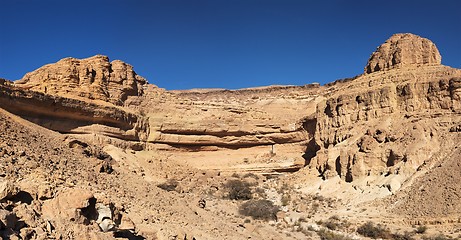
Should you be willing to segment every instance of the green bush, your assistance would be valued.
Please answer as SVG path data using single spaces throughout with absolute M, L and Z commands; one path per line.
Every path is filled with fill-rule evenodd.
M 276 215 L 279 210 L 279 207 L 273 204 L 271 201 L 267 200 L 249 200 L 241 205 L 239 208 L 239 212 L 241 215 L 250 216 L 254 218 L 254 219 L 269 220 L 276 220 L 277 216 Z
M 252 195 L 250 185 L 248 182 L 239 180 L 228 180 L 225 186 L 228 191 L 228 198 L 232 200 L 248 200 L 252 198 Z
M 388 239 L 392 238 L 392 235 L 389 230 L 384 227 L 383 228 L 380 224 L 376 225 L 372 222 L 367 222 L 361 226 L 357 229 L 357 233 L 358 233 L 366 237 L 377 239 L 377 238 Z

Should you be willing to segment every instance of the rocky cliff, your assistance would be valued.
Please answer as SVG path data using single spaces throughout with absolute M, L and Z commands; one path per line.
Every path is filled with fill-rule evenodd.
M 386 188 L 392 194 L 409 181 L 416 172 L 429 168 L 451 153 L 451 149 L 456 147 L 455 141 L 448 140 L 455 136 L 450 133 L 450 129 L 456 126 L 461 119 L 460 92 L 461 70 L 440 65 L 440 56 L 434 44 L 428 40 L 411 34 L 398 34 L 393 36 L 374 52 L 365 69 L 366 74 L 346 83 L 333 84 L 330 88 L 326 89 L 325 100 L 318 104 L 316 113 L 311 117 L 316 123 L 314 140 L 307 152 L 315 152 L 314 157 L 308 159 L 309 166 L 316 169 L 325 180 L 338 176 L 345 182 L 353 182 L 356 189 L 366 189 L 369 185 Z M 369 66 L 377 65 L 381 66 L 369 71 Z M 396 58 L 396 53 L 400 54 L 397 60 L 391 60 Z
M 362 75 L 320 86 L 316 84 L 301 86 L 275 86 L 237 90 L 210 90 L 168 91 L 157 88 L 135 73 L 130 65 L 100 55 L 84 59 L 67 58 L 27 74 L 17 82 L 0 79 L 0 195 L 0 235 L 34 239 L 53 238 L 111 239 L 115 238 L 184 239 L 200 236 L 206 239 L 258 239 L 295 237 L 302 240 L 311 235 L 297 235 L 317 227 L 330 213 L 329 224 L 342 216 L 356 225 L 343 228 L 344 232 L 355 232 L 359 224 L 372 217 L 395 225 L 430 223 L 459 223 L 460 208 L 459 197 L 461 122 L 461 70 L 441 65 L 441 57 L 434 43 L 427 39 L 411 34 L 397 34 L 392 36 L 372 54 Z M 254 188 L 253 197 L 266 199 L 281 206 L 276 225 L 247 218 L 243 221 L 237 213 L 239 201 L 223 200 L 228 181 L 236 179 L 246 181 Z M 290 236 L 279 230 L 290 229 Z
M 74 134 L 92 134 L 131 141 L 130 145 L 140 149 L 175 152 L 174 157 L 183 158 L 192 152 L 198 154 L 211 151 L 222 153 L 224 160 L 234 159 L 236 148 L 247 154 L 237 158 L 242 161 L 260 163 L 265 162 L 292 163 L 301 167 L 306 164 L 318 170 L 324 178 L 337 175 L 349 182 L 366 175 L 394 171 L 403 167 L 410 173 L 428 159 L 421 154 L 429 156 L 439 150 L 430 146 L 438 144 L 439 139 L 433 136 L 434 132 L 443 131 L 432 127 L 449 114 L 454 122 L 458 115 L 460 93 L 459 82 L 460 70 L 441 65 L 441 57 L 434 43 L 427 39 L 411 34 L 395 34 L 382 44 L 371 56 L 365 68 L 365 74 L 351 79 L 321 86 L 315 84 L 303 86 L 277 86 L 230 91 L 226 90 L 165 91 L 149 84 L 134 72 L 132 66 L 117 60 L 110 62 L 107 57 L 99 55 L 85 59 L 66 58 L 54 64 L 50 64 L 29 73 L 13 84 L 5 83 L 5 89 L 16 89 L 3 91 L 5 108 L 18 112 L 51 129 Z M 220 163 L 211 158 L 209 166 L 220 168 Z M 422 124 L 418 119 L 432 119 L 430 123 Z M 197 158 L 207 158 L 204 154 Z
M 76 99 L 50 95 L 38 92 L 26 90 L 12 86 L 0 85 L 0 103 L 3 109 L 29 120 L 49 129 L 63 133 L 68 134 L 90 135 L 99 134 L 113 138 L 128 141 L 141 141 L 146 138 L 144 118 L 134 113 L 113 105 L 104 105 Z
M 99 55 L 84 59 L 65 58 L 54 64 L 48 64 L 32 72 L 28 73 L 20 80 L 15 82 L 15 85 L 28 89 L 52 95 L 57 95 L 69 97 L 79 97 L 106 101 L 120 106 L 126 100 L 128 96 L 138 96 L 142 94 L 142 86 L 148 82 L 143 78 L 135 73 L 132 66 L 119 60 L 115 60 L 109 63 L 109 57 Z

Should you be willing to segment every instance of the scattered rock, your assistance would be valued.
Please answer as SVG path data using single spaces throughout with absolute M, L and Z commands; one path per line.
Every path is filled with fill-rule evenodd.
M 198 206 L 201 208 L 205 208 L 206 206 L 206 200 L 202 198 L 202 200 L 201 198 L 198 202 Z
M 0 210 L 0 230 L 11 229 L 15 229 L 18 220 L 17 216 L 13 213 L 9 211 L 1 209 Z
M 126 214 L 122 214 L 121 222 L 119 227 L 118 228 L 118 229 L 125 230 L 133 230 L 133 232 L 136 228 L 135 224 Z
M 116 226 L 112 219 L 113 219 L 112 211 L 111 208 L 101 203 L 97 203 L 96 206 L 97 217 L 96 224 L 97 222 L 102 231 L 106 232 L 114 229 Z
M 451 132 L 461 132 L 461 123 L 460 125 L 453 126 L 448 130 Z
M 4 178 L 2 179 L 0 179 L 0 201 L 13 196 L 13 195 L 17 193 L 17 189 L 14 186 L 12 181 Z
M 54 197 L 54 192 L 52 186 L 51 186 L 48 184 L 43 184 L 38 187 L 38 191 L 37 194 L 39 199 L 42 200 L 50 199 Z

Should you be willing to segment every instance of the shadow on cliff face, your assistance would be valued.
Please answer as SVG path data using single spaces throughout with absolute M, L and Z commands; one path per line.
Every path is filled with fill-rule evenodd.
M 90 103 L 75 99 L 57 96 L 49 95 L 42 93 L 19 88 L 0 85 L 0 101 L 2 108 L 14 114 L 18 115 L 44 127 L 53 130 L 63 132 L 67 132 L 79 127 L 89 126 L 93 124 L 98 124 L 126 131 L 132 129 L 134 124 L 137 122 L 139 116 L 111 106 L 106 106 Z
M 303 122 L 303 127 L 308 133 L 309 138 L 310 140 L 307 145 L 306 148 L 305 152 L 302 157 L 306 160 L 304 165 L 306 166 L 310 164 L 312 157 L 313 159 L 316 155 L 318 150 L 320 150 L 320 146 L 315 142 L 315 138 L 314 137 L 316 129 L 317 122 L 317 118 L 314 116 L 308 116 Z

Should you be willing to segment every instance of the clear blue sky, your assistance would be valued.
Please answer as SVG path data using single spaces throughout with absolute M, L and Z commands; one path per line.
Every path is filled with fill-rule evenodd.
M 50 0 L 0 0 L 0 77 L 12 80 L 19 79 L 25 74 L 45 64 L 55 62 L 64 57 L 86 58 L 98 54 L 108 55 L 111 60 L 120 59 L 134 66 L 136 72 L 158 86 L 168 89 L 213 88 L 226 88 L 231 89 L 278 84 L 302 85 L 314 82 L 325 83 L 341 78 L 351 77 L 361 73 L 370 54 L 382 43 L 394 33 L 409 32 L 431 39 L 438 47 L 445 65 L 461 68 L 461 1 L 431 0 L 348 1 L 270 0 L 112 0 L 108 1 Z

